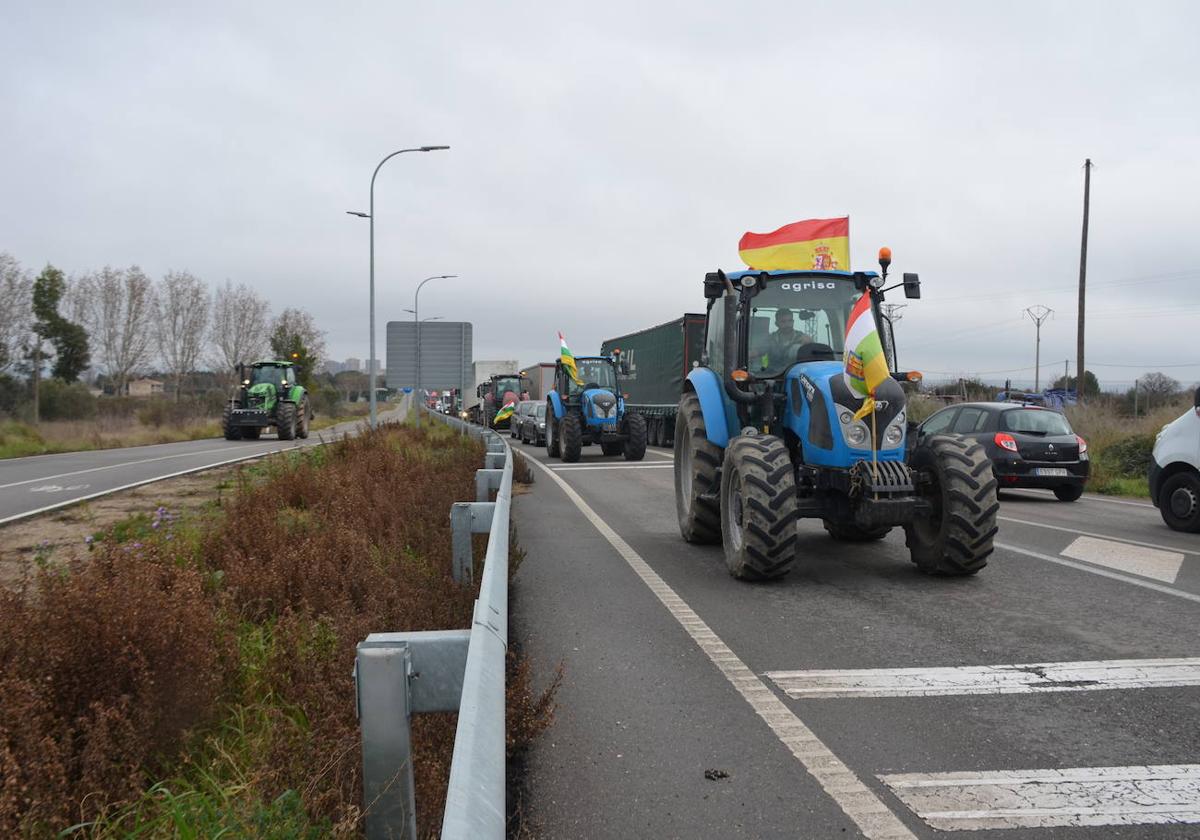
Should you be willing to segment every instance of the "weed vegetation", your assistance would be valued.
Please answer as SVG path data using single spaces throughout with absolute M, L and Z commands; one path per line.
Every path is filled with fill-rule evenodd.
M 474 498 L 474 473 L 482 461 L 482 446 L 433 423 L 421 429 L 391 425 L 329 446 L 270 459 L 240 471 L 238 487 L 200 516 L 178 519 L 165 509 L 140 515 L 89 538 L 79 557 L 67 560 L 44 559 L 20 589 L 0 591 L 0 836 L 307 838 L 356 835 L 362 830 L 360 751 L 351 673 L 356 644 L 370 632 L 469 627 L 475 589 L 452 581 L 448 508 L 453 501 Z M 455 724 L 454 715 L 422 715 L 413 719 L 420 835 L 433 835 L 440 821 Z M 525 665 L 509 655 L 509 749 L 516 754 L 551 720 L 553 690 L 534 692 Z

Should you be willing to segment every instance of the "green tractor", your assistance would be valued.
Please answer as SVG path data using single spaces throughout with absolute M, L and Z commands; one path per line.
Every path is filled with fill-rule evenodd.
M 313 416 L 307 391 L 299 382 L 299 369 L 291 361 L 259 361 L 248 367 L 243 364 L 238 366 L 239 382 L 238 390 L 223 410 L 222 425 L 225 440 L 258 439 L 265 428 L 275 427 L 279 440 L 305 439 L 309 434 L 309 423 Z

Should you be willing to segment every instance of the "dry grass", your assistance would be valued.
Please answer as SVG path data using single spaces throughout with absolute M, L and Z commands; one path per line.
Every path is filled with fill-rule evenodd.
M 16 421 L 0 421 L 0 459 L 26 456 L 166 443 L 217 437 L 221 434 L 219 424 L 214 420 L 204 419 L 157 427 L 144 425 L 135 417 L 100 417 L 90 420 L 62 421 L 47 421 L 34 426 Z
M 439 427 L 389 427 L 307 453 L 294 453 L 245 468 L 233 501 L 182 524 L 161 512 L 110 529 L 89 557 L 44 566 L 24 589 L 0 596 L 0 835 L 45 835 L 83 821 L 90 836 L 321 836 L 356 833 L 360 826 L 360 756 L 350 674 L 356 643 L 369 632 L 468 627 L 475 590 L 452 581 L 447 510 L 452 501 L 474 498 L 474 471 L 482 461 L 482 446 Z M 454 715 L 414 718 L 419 818 L 423 837 L 433 832 L 440 818 L 453 739 Z M 532 692 L 524 667 L 510 660 L 510 749 L 518 749 L 551 719 L 552 698 Z

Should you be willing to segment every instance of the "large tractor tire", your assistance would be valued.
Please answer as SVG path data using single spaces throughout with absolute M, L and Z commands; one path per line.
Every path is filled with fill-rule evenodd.
M 623 446 L 625 461 L 640 461 L 644 458 L 647 446 L 647 431 L 646 420 L 641 414 L 633 413 L 626 416 L 627 438 Z
M 779 577 L 789 572 L 795 560 L 799 511 L 790 452 L 782 439 L 767 435 L 742 435 L 733 439 L 725 450 L 721 484 L 721 523 L 725 557 L 728 570 L 733 577 L 743 580 L 765 580 Z
M 548 403 L 547 408 L 547 413 L 545 437 L 545 444 L 549 458 L 557 458 L 561 457 L 561 448 L 559 424 L 555 417 L 552 405 Z
M 699 400 L 693 392 L 682 395 L 677 415 L 674 450 L 674 481 L 677 515 L 681 535 L 687 542 L 701 544 L 714 544 L 721 542 L 721 530 L 719 504 L 713 494 L 717 488 L 718 472 L 723 455 L 722 449 L 708 440 Z
M 310 409 L 308 401 L 306 397 L 301 403 L 298 416 L 296 436 L 301 439 L 305 439 L 309 438 Z
M 242 428 L 232 425 L 232 407 L 226 404 L 222 414 L 222 430 L 225 439 L 232 441 L 242 439 Z
M 291 440 L 296 437 L 297 425 L 297 419 L 296 404 L 288 402 L 280 402 L 276 409 L 276 423 L 279 440 Z
M 878 540 L 884 538 L 891 530 L 891 526 L 885 526 L 869 529 L 864 529 L 852 524 L 835 522 L 828 520 L 824 520 L 824 528 L 834 540 L 849 542 L 866 542 Z
M 602 442 L 600 444 L 603 455 L 608 456 L 620 455 L 624 451 L 625 445 L 623 441 Z
M 259 427 L 243 427 L 240 431 L 242 438 L 250 440 L 256 440 L 260 439 L 262 429 Z
M 559 425 L 559 431 L 562 461 L 569 463 L 578 462 L 581 456 L 582 446 L 582 425 L 580 415 L 573 413 L 568 413 Z
M 981 445 L 971 440 L 949 435 L 933 435 L 912 452 L 909 466 L 927 480 L 919 483 L 919 492 L 930 502 L 932 510 L 928 517 L 905 526 L 906 540 L 913 561 L 923 573 L 949 576 L 973 575 L 987 565 L 987 558 L 994 550 L 993 539 L 997 531 L 997 482 L 993 475 L 991 462 Z

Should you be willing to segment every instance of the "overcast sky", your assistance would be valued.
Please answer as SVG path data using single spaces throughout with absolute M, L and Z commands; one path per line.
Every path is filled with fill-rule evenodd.
M 422 313 L 474 322 L 475 358 L 552 359 L 561 328 L 578 355 L 597 352 L 601 340 L 701 309 L 704 271 L 740 268 L 736 243 L 745 230 L 764 232 L 799 219 L 849 214 L 853 268 L 871 269 L 879 245 L 893 247 L 895 271 L 919 271 L 925 298 L 909 305 L 897 330 L 901 364 L 940 379 L 957 373 L 1032 380 L 1034 327 L 1020 312 L 1037 303 L 1056 310 L 1042 330 L 1043 377 L 1073 358 L 1084 157 L 1094 159 L 1086 357 L 1105 387 L 1159 368 L 1188 383 L 1200 380 L 1200 268 L 1191 249 L 1200 238 L 1200 5 L 1193 3 L 574 3 L 20 3 L 4 0 L 0 37 L 0 248 L 36 270 L 49 261 L 70 273 L 136 263 L 153 275 L 184 268 L 215 284 L 228 279 L 253 285 L 274 304 L 309 309 L 326 332 L 331 358 L 367 357 L 368 223 L 343 212 L 367 209 L 370 173 L 381 156 L 408 145 L 448 144 L 451 151 L 400 156 L 383 167 L 376 185 L 376 268 L 380 358 L 386 321 L 405 318 L 417 281 L 431 274 L 459 273 L 422 291 Z

